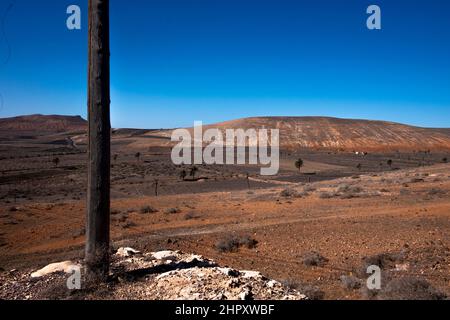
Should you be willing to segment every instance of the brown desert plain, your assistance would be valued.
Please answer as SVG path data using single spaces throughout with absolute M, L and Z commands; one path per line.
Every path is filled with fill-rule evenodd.
M 383 121 L 353 120 L 319 117 L 263 117 L 230 121 L 208 126 L 220 128 L 276 128 L 280 130 L 280 172 L 274 176 L 260 176 L 259 165 L 197 165 L 194 173 L 191 166 L 175 166 L 171 160 L 171 129 L 112 129 L 111 187 L 111 231 L 113 252 L 122 247 L 131 247 L 142 252 L 157 252 L 165 250 L 196 254 L 212 259 L 219 265 L 242 270 L 256 270 L 266 277 L 281 283 L 286 290 L 297 290 L 310 299 L 444 299 L 450 295 L 450 162 L 450 129 L 421 128 Z M 51 263 L 64 260 L 81 261 L 83 257 L 86 195 L 86 121 L 78 116 L 33 116 L 0 119 L 0 299 L 38 299 L 55 298 L 55 290 L 44 287 L 41 282 L 62 281 L 62 274 L 31 281 L 29 274 Z M 112 284 L 100 292 L 83 295 L 67 293 L 56 298 L 93 298 L 112 299 L 141 298 L 132 288 L 130 280 L 120 280 L 130 285 L 127 295 Z M 383 287 L 375 293 L 366 290 L 366 267 L 373 264 L 381 266 Z M 154 290 L 148 298 L 172 298 Z M 299 171 L 293 163 L 299 158 L 304 161 Z M 152 275 L 145 275 L 145 281 L 152 281 Z

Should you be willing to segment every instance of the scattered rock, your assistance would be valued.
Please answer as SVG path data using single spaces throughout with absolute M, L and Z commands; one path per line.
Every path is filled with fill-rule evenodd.
M 405 263 L 403 264 L 396 264 L 395 267 L 395 269 L 393 270 L 398 271 L 408 271 L 410 266 L 409 263 Z
M 73 232 L 72 235 L 73 238 L 77 238 L 85 235 L 86 233 L 86 232 L 85 228 L 83 228 L 79 230 Z
M 80 268 L 81 266 L 72 262 L 73 261 L 63 261 L 65 262 L 54 263 L 50 264 L 43 268 L 31 274 L 32 279 L 33 278 L 38 278 L 54 273 L 59 272 L 70 273 L 72 272 L 74 268 Z
M 159 260 L 176 260 L 178 255 L 177 252 L 166 250 L 167 251 L 161 251 L 150 254 L 156 259 Z M 192 259 L 192 256 L 191 257 Z
M 245 301 L 254 299 L 253 298 L 253 294 L 250 287 L 245 287 L 243 291 L 244 292 L 241 292 L 239 296 L 240 300 L 245 300 Z
M 237 277 L 239 274 L 239 272 L 233 269 L 228 267 L 223 267 L 225 268 L 218 267 L 217 270 L 221 272 L 227 276 Z
M 134 249 L 129 247 L 122 247 L 117 250 L 116 255 L 123 257 L 127 257 L 132 256 L 138 254 L 140 254 L 140 251 Z
M 250 271 L 246 270 L 244 271 L 240 271 L 240 275 L 241 274 L 243 278 L 247 279 L 248 278 L 252 278 L 256 279 L 260 278 L 262 279 L 263 277 L 261 273 L 257 271 Z
M 49 298 L 58 299 L 97 299 L 120 300 L 124 299 L 189 300 L 305 300 L 309 298 L 299 290 L 285 287 L 279 282 L 265 278 L 260 272 L 247 270 L 241 271 L 226 267 L 220 267 L 213 261 L 198 255 L 169 250 L 139 254 L 137 250 L 125 247 L 119 249 L 112 260 L 111 267 L 111 276 L 118 280 L 113 286 L 103 286 L 87 291 L 82 290 L 74 294 L 70 293 L 66 287 L 66 276 L 57 272 L 70 272 L 70 267 L 79 266 L 69 261 L 52 264 L 34 273 L 32 277 L 43 277 L 39 280 L 30 280 L 28 276 L 22 277 L 21 273 L 16 273 L 1 277 L 0 299 L 8 298 L 21 299 L 45 299 Z M 24 279 L 18 282 L 20 278 Z

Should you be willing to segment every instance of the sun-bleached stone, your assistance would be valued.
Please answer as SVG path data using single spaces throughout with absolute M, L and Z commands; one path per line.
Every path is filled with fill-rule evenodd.
M 33 278 L 39 278 L 53 273 L 60 272 L 71 273 L 74 269 L 75 268 L 81 268 L 81 266 L 72 262 L 73 261 L 62 261 L 64 262 L 54 263 L 50 264 L 39 270 L 31 274 L 32 279 Z

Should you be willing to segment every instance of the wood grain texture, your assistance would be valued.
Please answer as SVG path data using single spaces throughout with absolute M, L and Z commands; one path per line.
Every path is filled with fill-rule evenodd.
M 89 0 L 89 45 L 88 96 L 88 181 L 87 204 L 87 217 L 85 259 L 88 275 L 97 278 L 107 277 L 109 265 L 110 217 L 110 144 L 111 127 L 110 122 L 110 71 L 109 26 L 109 0 Z

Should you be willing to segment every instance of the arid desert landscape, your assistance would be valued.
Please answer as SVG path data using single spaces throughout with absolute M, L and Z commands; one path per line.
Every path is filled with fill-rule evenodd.
M 126 262 L 139 265 L 141 270 L 149 267 L 149 260 L 143 252 L 174 252 L 164 259 L 189 265 L 194 260 L 189 254 L 200 255 L 193 266 L 204 270 L 208 279 L 218 279 L 212 275 L 219 270 L 206 268 L 212 264 L 235 270 L 252 270 L 260 272 L 261 277 L 275 280 L 265 283 L 252 279 L 254 298 L 361 299 L 444 299 L 450 296 L 450 162 L 450 129 L 419 128 L 390 122 L 313 117 L 264 117 L 230 121 L 208 126 L 220 128 L 276 128 L 280 130 L 280 172 L 274 176 L 261 176 L 256 165 L 174 165 L 171 160 L 171 130 L 155 129 L 112 129 L 111 187 L 111 227 L 113 254 L 120 248 L 135 248 L 135 260 Z M 154 299 L 197 298 L 219 299 L 239 297 L 243 292 L 223 293 L 219 289 L 240 281 L 246 283 L 245 273 L 233 280 L 219 278 L 214 294 L 200 296 L 180 291 L 194 275 L 183 275 L 161 287 L 149 285 L 158 276 L 136 272 L 129 278 L 122 278 L 98 292 L 72 293 L 64 289 L 64 274 L 58 273 L 35 279 L 30 278 L 31 273 L 53 262 L 82 260 L 85 237 L 87 122 L 80 117 L 33 115 L 0 120 L 0 299 L 95 298 L 111 299 L 142 298 Z M 366 289 L 367 265 L 378 265 L 382 271 L 382 290 L 370 291 Z M 113 269 L 140 269 L 128 266 L 116 255 Z M 269 295 L 260 286 L 272 288 Z M 299 158 L 303 162 L 299 169 L 295 164 Z

